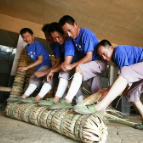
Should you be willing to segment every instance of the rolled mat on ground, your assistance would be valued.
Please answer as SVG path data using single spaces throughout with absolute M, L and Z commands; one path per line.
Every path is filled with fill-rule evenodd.
M 63 135 L 67 136 L 73 139 L 87 143 L 105 143 L 107 136 L 107 128 L 105 124 L 108 118 L 127 124 L 128 124 L 135 127 L 138 123 L 131 122 L 121 117 L 121 113 L 118 111 L 110 107 L 107 108 L 105 112 L 97 112 L 93 114 L 83 115 L 77 113 L 73 111 L 73 109 L 68 110 L 66 109 L 51 110 L 46 106 L 41 107 L 36 104 L 24 104 L 20 102 L 15 102 L 13 103 L 9 103 L 6 108 L 5 112 L 8 117 L 16 119 L 30 123 L 39 126 L 54 130 L 54 131 L 58 132 Z M 100 99 L 101 95 L 102 94 L 98 92 L 90 96 L 80 103 L 75 106 L 83 106 L 95 103 L 96 102 Z
M 48 107 L 39 107 L 38 105 L 32 104 L 24 104 L 17 102 L 13 103 L 9 103 L 7 107 L 6 108 L 6 115 L 11 118 L 17 119 L 23 121 L 39 126 L 45 127 L 46 128 L 51 129 L 73 139 L 87 143 L 94 143 L 96 142 L 101 143 L 105 143 L 107 136 L 107 128 L 104 123 L 102 117 L 99 116 L 95 114 L 85 115 L 78 114 L 76 113 L 72 110 L 60 109 L 62 110 L 49 110 Z

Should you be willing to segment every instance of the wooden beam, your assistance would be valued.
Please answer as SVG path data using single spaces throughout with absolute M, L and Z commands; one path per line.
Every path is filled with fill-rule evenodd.
M 0 92 L 10 92 L 12 88 L 10 87 L 4 87 L 0 86 Z

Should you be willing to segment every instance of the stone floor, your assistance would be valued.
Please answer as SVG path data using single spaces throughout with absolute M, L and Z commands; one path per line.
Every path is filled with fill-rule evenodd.
M 0 113 L 0 143 L 79 143 L 76 141 L 61 135 L 53 131 L 40 127 L 33 125 L 20 121 L 12 119 L 5 117 L 4 113 L 1 110 Z M 110 121 L 109 125 L 108 126 L 108 135 L 106 143 L 143 143 L 143 131 L 137 130 L 132 127 L 129 126 L 121 123 L 118 123 L 114 121 Z M 131 122 L 132 121 L 135 121 L 140 122 L 140 120 L 139 116 L 134 116 L 130 117 Z

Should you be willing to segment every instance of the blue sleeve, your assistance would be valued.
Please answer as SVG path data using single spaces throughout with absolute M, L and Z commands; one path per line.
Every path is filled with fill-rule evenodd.
M 125 52 L 124 51 L 120 51 L 116 53 L 115 54 L 114 59 L 116 65 L 117 63 L 118 68 L 120 69 L 124 66 L 128 66 L 129 65 L 127 56 Z
M 67 39 L 64 44 L 65 53 L 64 54 L 65 58 L 67 56 L 74 56 L 75 50 L 75 49 L 74 45 L 71 39 Z
M 50 45 L 50 46 L 52 50 L 55 57 L 56 58 L 61 58 L 62 56 L 62 54 L 61 49 L 59 44 L 55 43 L 53 44 Z
M 87 52 L 94 51 L 95 46 L 98 44 L 98 40 L 95 36 L 94 38 L 93 35 L 91 37 L 88 33 L 86 36 L 83 36 L 84 46 L 84 51 L 85 55 Z

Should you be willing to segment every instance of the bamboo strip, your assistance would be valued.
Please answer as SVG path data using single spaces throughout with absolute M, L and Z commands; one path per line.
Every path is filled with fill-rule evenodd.
M 4 87 L 0 86 L 0 92 L 10 92 L 11 91 L 11 87 Z
M 101 95 L 101 93 L 97 92 L 93 94 L 84 100 L 80 103 L 75 106 L 83 106 L 95 103 L 96 102 L 100 99 Z

